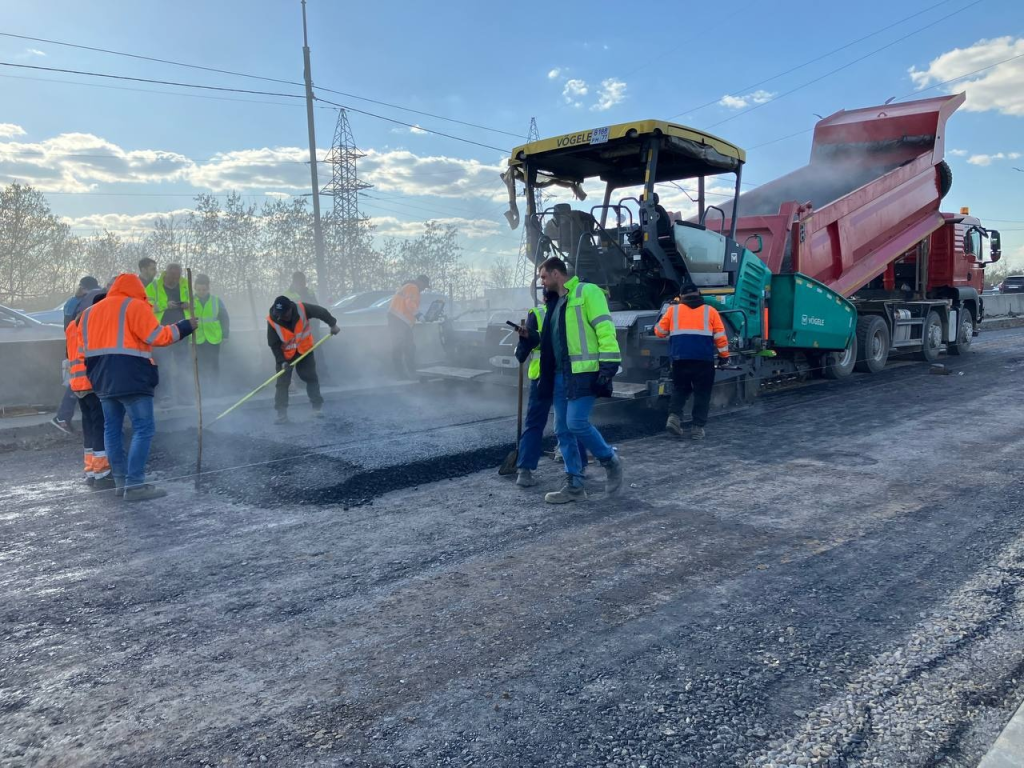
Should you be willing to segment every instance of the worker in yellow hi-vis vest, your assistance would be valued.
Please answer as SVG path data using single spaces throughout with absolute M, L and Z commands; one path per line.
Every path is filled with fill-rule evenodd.
M 227 309 L 220 297 L 211 294 L 210 279 L 206 274 L 198 274 L 194 280 L 195 297 L 194 304 L 194 313 L 198 324 L 195 331 L 199 369 L 204 393 L 215 395 L 220 394 L 219 363 L 221 345 L 230 336 L 230 321 Z

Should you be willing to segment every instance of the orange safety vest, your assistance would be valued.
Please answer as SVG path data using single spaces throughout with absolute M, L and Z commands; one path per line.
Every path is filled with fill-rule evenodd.
M 420 290 L 418 284 L 410 282 L 403 285 L 393 297 L 389 306 L 389 313 L 398 317 L 412 327 L 416 321 L 415 316 L 419 312 L 420 302 Z
M 673 360 L 706 360 L 713 361 L 716 354 L 724 359 L 729 357 L 728 341 L 722 319 L 717 310 L 707 304 L 693 308 L 683 304 L 676 304 L 669 307 L 654 329 L 654 334 L 660 338 L 670 338 L 670 355 Z
M 70 366 L 70 376 L 69 387 L 76 392 L 87 392 L 93 389 L 87 375 L 84 352 L 79 325 L 80 318 L 70 322 L 65 331 L 66 337 L 66 351 Z
M 304 354 L 312 349 L 314 344 L 312 330 L 306 315 L 304 304 L 300 302 L 294 302 L 299 315 L 293 330 L 289 330 L 273 320 L 269 313 L 266 320 L 276 332 L 282 343 L 282 352 L 286 360 L 291 360 L 298 354 Z
M 126 273 L 118 276 L 113 283 L 106 298 L 86 309 L 79 321 L 84 358 L 89 358 L 107 355 L 121 355 L 145 358 L 152 362 L 152 346 L 168 346 L 182 338 L 177 325 L 161 326 L 146 298 L 145 290 L 137 275 Z

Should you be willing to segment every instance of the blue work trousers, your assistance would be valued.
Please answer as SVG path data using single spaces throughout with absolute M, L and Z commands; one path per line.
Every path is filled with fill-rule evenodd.
M 529 401 L 525 418 L 524 428 L 519 445 L 517 468 L 533 471 L 537 469 L 542 450 L 542 443 L 543 435 L 553 403 L 553 399 L 540 397 L 538 393 L 539 381 L 533 380 L 530 387 Z M 578 448 L 582 465 L 585 469 L 587 463 L 586 447 L 580 442 Z
M 104 418 L 104 432 L 105 444 L 113 478 L 117 487 L 130 487 L 145 484 L 145 469 L 155 428 L 153 397 L 145 395 L 131 395 L 133 396 L 101 398 Z M 123 443 L 123 425 L 126 412 L 131 422 L 133 433 L 127 457 Z
M 583 467 L 579 445 L 581 444 L 599 461 L 604 462 L 613 458 L 614 452 L 597 429 L 589 421 L 596 399 L 593 395 L 569 400 L 567 396 L 564 376 L 556 373 L 554 383 L 555 431 L 565 464 L 569 484 L 575 486 L 583 486 Z

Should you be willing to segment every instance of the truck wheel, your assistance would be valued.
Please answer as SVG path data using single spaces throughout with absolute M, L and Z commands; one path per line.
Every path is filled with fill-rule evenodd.
M 877 373 L 885 367 L 890 349 L 890 334 L 888 326 L 884 319 L 877 315 L 866 315 L 858 318 L 856 333 L 858 354 L 855 369 L 862 372 Z
M 943 342 L 943 328 L 941 318 L 938 312 L 930 310 L 923 325 L 922 346 L 921 350 L 916 353 L 917 358 L 926 362 L 933 363 L 938 359 Z
M 950 166 L 944 160 L 937 166 L 940 198 L 944 198 L 950 190 L 953 182 L 953 175 Z
M 970 351 L 974 330 L 974 320 L 972 312 L 969 309 L 962 307 L 959 313 L 960 318 L 958 331 L 956 341 L 948 344 L 947 349 L 950 355 L 963 355 Z
M 836 352 L 829 352 L 823 355 L 822 360 L 824 378 L 835 380 L 846 378 L 852 374 L 857 360 L 857 335 L 852 335 L 849 344 L 845 350 Z

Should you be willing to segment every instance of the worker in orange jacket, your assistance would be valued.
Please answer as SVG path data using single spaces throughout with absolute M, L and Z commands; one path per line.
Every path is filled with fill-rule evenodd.
M 103 406 L 93 389 L 87 373 L 79 323 L 83 312 L 106 296 L 106 290 L 98 288 L 90 291 L 80 299 L 79 306 L 65 328 L 67 357 L 70 364 L 69 371 L 70 375 L 69 386 L 80 407 L 84 448 L 84 472 L 89 489 L 98 491 L 115 489 L 115 485 L 105 447 Z
M 430 287 L 429 277 L 420 274 L 415 280 L 404 283 L 391 300 L 388 313 L 388 324 L 392 342 L 392 352 L 396 375 L 400 378 L 416 379 L 415 350 L 413 328 L 416 322 L 421 319 L 420 308 L 421 293 Z
M 168 346 L 189 336 L 198 324 L 195 318 L 184 318 L 172 325 L 161 325 L 147 299 L 145 288 L 136 274 L 120 274 L 113 282 L 105 298 L 84 311 L 79 323 L 87 375 L 102 405 L 105 428 L 104 432 L 105 444 L 118 495 L 126 501 L 138 501 L 166 496 L 166 491 L 145 483 L 145 467 L 154 433 L 153 396 L 159 380 L 158 369 L 153 359 L 152 348 Z M 133 435 L 127 456 L 123 444 L 123 425 L 126 412 L 131 420 Z
M 670 356 L 672 363 L 673 390 L 666 430 L 681 437 L 688 435 L 695 440 L 704 439 L 715 375 L 715 361 L 724 366 L 729 360 L 728 341 L 721 316 L 715 308 L 707 305 L 696 287 L 688 285 L 681 294 L 679 303 L 670 305 L 655 327 L 654 332 L 659 338 L 670 338 Z M 684 409 L 691 393 L 694 397 L 692 427 L 683 427 L 682 420 Z

